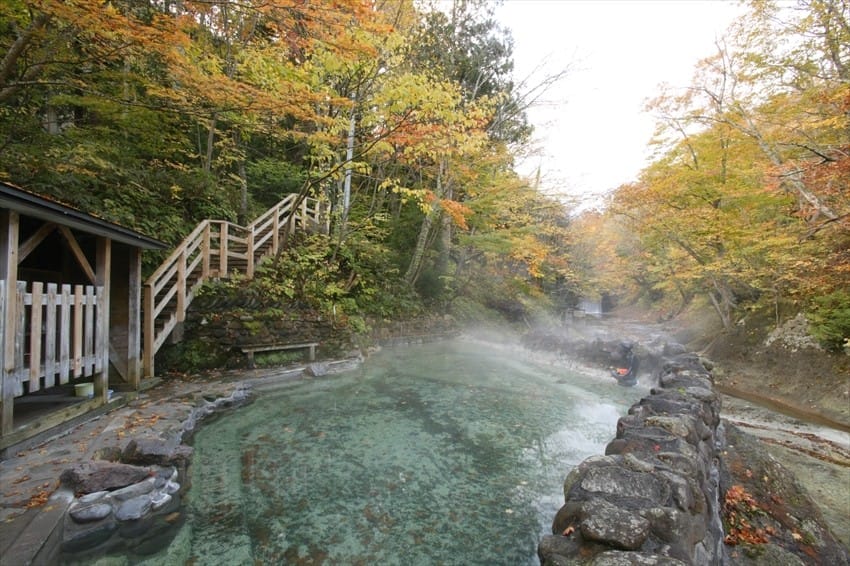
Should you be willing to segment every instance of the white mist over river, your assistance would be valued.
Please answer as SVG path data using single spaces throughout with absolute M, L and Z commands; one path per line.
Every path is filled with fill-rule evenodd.
M 131 556 L 132 563 L 250 564 L 502 564 L 506 565 L 537 564 L 536 546 L 563 501 L 562 482 L 571 468 L 590 455 L 602 454 L 615 433 L 616 421 L 646 391 L 616 386 L 613 379 L 535 363 L 519 349 L 458 340 L 385 350 L 371 357 L 355 372 L 296 382 L 259 394 L 255 402 L 204 425 L 195 437 L 190 489 L 185 506 L 188 517 L 170 547 L 154 556 Z

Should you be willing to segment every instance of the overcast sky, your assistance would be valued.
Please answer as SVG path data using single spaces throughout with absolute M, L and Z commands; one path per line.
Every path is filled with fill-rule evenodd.
M 546 95 L 547 104 L 531 110 L 530 116 L 542 154 L 525 161 L 520 171 L 530 175 L 540 166 L 543 187 L 547 192 L 570 195 L 587 203 L 598 200 L 597 196 L 635 178 L 646 163 L 648 142 L 654 126 L 652 118 L 643 112 L 644 102 L 658 93 L 657 85 L 663 82 L 682 87 L 689 82 L 696 62 L 715 53 L 714 43 L 742 10 L 737 3 L 724 0 L 506 0 L 497 11 L 497 18 L 512 31 L 517 80 L 523 79 L 543 64 L 543 73 L 551 74 L 569 65 L 572 69 L 563 84 Z

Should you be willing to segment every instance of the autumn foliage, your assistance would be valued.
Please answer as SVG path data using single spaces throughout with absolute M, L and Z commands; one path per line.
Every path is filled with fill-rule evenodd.
M 756 0 L 748 4 L 749 11 L 716 44 L 716 53 L 699 63 L 689 86 L 662 85 L 660 95 L 646 104 L 657 120 L 657 131 L 651 142 L 656 157 L 636 182 L 622 187 L 613 194 L 607 210 L 607 222 L 621 226 L 619 233 L 608 232 L 611 242 L 602 252 L 608 263 L 630 279 L 620 291 L 640 297 L 663 317 L 674 316 L 695 300 L 706 300 L 727 330 L 754 308 L 772 313 L 777 324 L 801 311 L 806 312 L 815 332 L 829 349 L 850 348 L 850 271 L 850 92 L 850 22 L 845 3 L 838 0 L 802 0 L 794 4 Z

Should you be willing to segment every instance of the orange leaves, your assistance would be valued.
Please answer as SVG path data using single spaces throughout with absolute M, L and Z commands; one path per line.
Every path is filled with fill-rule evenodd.
M 466 218 L 470 215 L 474 212 L 468 207 L 457 201 L 446 199 L 442 199 L 439 204 L 443 210 L 452 220 L 457 226 L 465 230 L 468 229 Z
M 31 497 L 25 506 L 28 509 L 43 506 L 48 500 L 51 494 L 55 489 L 56 485 L 46 482 L 40 486 L 41 489 Z
M 728 545 L 747 544 L 764 544 L 768 542 L 768 534 L 772 534 L 772 528 L 758 528 L 753 526 L 751 522 L 753 517 L 764 512 L 752 496 L 740 485 L 734 485 L 725 493 L 722 513 L 727 525 L 727 534 L 723 542 Z

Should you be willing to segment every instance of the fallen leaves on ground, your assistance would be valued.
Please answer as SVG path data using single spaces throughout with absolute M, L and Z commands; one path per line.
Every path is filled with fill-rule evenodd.
M 728 525 L 727 534 L 724 540 L 725 544 L 734 546 L 742 543 L 753 544 L 764 544 L 768 542 L 768 534 L 765 529 L 753 527 L 751 520 L 755 515 L 763 512 L 759 505 L 742 485 L 734 485 L 725 494 L 723 506 L 723 515 Z

